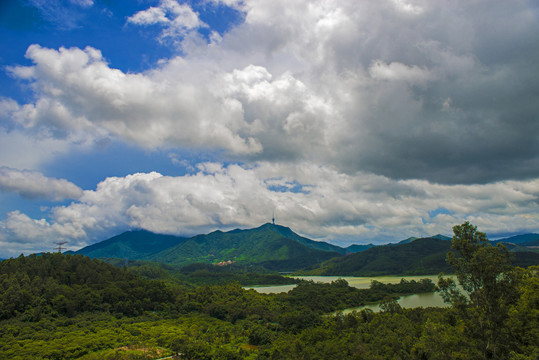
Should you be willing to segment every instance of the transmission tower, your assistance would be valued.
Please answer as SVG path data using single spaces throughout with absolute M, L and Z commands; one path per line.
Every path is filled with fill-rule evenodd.
M 62 241 L 64 242 L 55 242 L 55 244 L 59 246 L 53 249 L 58 251 L 58 253 L 61 253 L 63 248 L 62 249 L 62 245 L 67 244 L 65 243 L 69 243 L 66 241 Z

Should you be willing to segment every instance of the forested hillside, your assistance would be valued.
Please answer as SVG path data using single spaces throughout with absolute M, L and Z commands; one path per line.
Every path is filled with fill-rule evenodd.
M 361 290 L 351 287 L 343 280 L 328 284 L 302 282 L 288 294 L 267 295 L 245 290 L 238 284 L 195 286 L 181 286 L 154 280 L 144 280 L 127 269 L 117 267 L 79 255 L 66 255 L 55 253 L 11 259 L 0 262 L 0 358 L 18 359 L 39 358 L 68 359 L 120 359 L 137 358 L 150 359 L 159 354 L 178 352 L 191 355 L 187 358 L 199 359 L 240 358 L 257 353 L 258 346 L 269 346 L 272 340 L 284 334 L 292 334 L 323 324 L 325 314 L 338 310 L 405 294 L 434 291 L 434 286 L 431 281 L 405 282 L 394 285 L 377 284 L 370 290 Z
M 39 256 L 33 255 L 0 261 L 0 318 L 4 319 L 19 316 L 29 320 L 38 320 L 43 316 L 49 315 L 56 316 L 61 315 L 70 316 L 89 311 L 102 311 L 126 315 L 139 315 L 146 311 L 162 310 L 174 301 L 175 295 L 162 281 L 145 281 L 125 270 L 81 255 L 64 255 L 56 253 L 47 253 Z
M 303 272 L 304 274 L 317 275 L 358 276 L 403 275 L 418 275 L 446 273 L 452 273 L 452 268 L 446 261 L 446 255 L 451 247 L 451 241 L 438 238 L 420 238 L 412 241 L 373 247 L 358 253 L 332 259 L 322 264 L 320 268 Z M 512 252 L 511 261 L 516 266 L 526 267 L 539 264 L 539 253 L 524 251 L 522 252 Z
M 374 281 L 369 289 L 352 288 L 342 279 L 328 284 L 300 281 L 292 291 L 280 294 L 263 294 L 243 289 L 239 283 L 196 285 L 205 281 L 171 281 L 171 273 L 157 270 L 151 266 L 117 267 L 81 255 L 45 254 L 0 261 L 0 359 L 153 359 L 169 356 L 184 359 L 480 359 L 536 360 L 539 354 L 539 267 L 517 268 L 510 264 L 511 254 L 502 246 L 491 246 L 484 235 L 468 223 L 454 227 L 455 233 L 447 259 L 457 279 L 440 277 L 438 285 L 451 308 L 403 309 L 395 300 L 401 295 L 435 291 L 431 280 L 408 281 L 387 285 Z M 182 270 L 184 279 L 201 275 L 204 280 L 220 272 L 210 265 L 193 265 Z M 344 315 L 334 312 L 380 301 L 381 313 L 364 310 Z

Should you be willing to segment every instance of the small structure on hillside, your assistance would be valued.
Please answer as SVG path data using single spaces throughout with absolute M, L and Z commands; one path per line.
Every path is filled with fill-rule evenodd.
M 62 242 L 56 242 L 54 243 L 58 246 L 53 250 L 57 250 L 59 254 L 60 253 L 62 252 L 62 249 L 66 249 L 61 246 L 64 245 L 69 242 L 65 241 Z
M 223 261 L 216 264 L 214 265 L 219 266 L 227 266 L 233 264 L 234 262 L 230 260 L 226 261 Z

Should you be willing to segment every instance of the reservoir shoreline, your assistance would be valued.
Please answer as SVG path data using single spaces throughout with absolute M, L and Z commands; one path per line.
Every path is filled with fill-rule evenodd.
M 300 279 L 310 281 L 328 283 L 341 279 L 347 281 L 350 286 L 362 289 L 368 289 L 373 280 L 383 283 L 398 283 L 403 279 L 407 281 L 426 279 L 430 279 L 435 284 L 438 279 L 438 275 L 416 275 L 412 276 L 387 276 L 365 277 L 333 276 L 294 276 L 293 279 Z M 431 293 L 413 294 L 400 297 L 397 301 L 403 308 L 424 307 L 447 307 L 448 305 L 443 300 L 440 294 L 436 292 Z M 291 283 L 290 285 L 250 286 L 243 287 L 246 289 L 252 289 L 261 293 L 277 293 L 288 292 L 298 285 Z M 346 309 L 336 312 L 345 314 L 354 311 L 359 311 L 367 308 L 376 312 L 379 311 L 379 303 L 374 304 L 369 304 L 354 308 Z

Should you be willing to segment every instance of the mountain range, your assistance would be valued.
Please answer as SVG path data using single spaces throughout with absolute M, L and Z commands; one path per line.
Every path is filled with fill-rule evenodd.
M 344 248 L 321 241 L 316 241 L 300 236 L 287 227 L 268 223 L 259 227 L 244 230 L 238 229 L 226 232 L 218 230 L 208 234 L 203 234 L 188 238 L 169 235 L 157 234 L 143 230 L 129 231 L 74 252 L 94 258 L 116 258 L 157 262 L 180 267 L 194 263 L 254 265 L 274 271 L 296 271 L 300 270 L 313 275 L 341 275 L 366 276 L 390 274 L 434 274 L 451 271 L 445 262 L 445 257 L 451 246 L 450 237 L 440 235 L 424 238 L 409 238 L 394 244 L 376 246 L 372 244 L 364 245 L 354 245 Z M 539 234 L 529 234 L 498 240 L 492 243 L 504 243 L 515 255 L 515 263 L 520 266 L 539 264 L 539 253 L 536 248 L 539 241 Z
M 342 256 L 347 251 L 343 248 L 324 242 L 319 242 L 299 236 L 290 229 L 286 227 L 267 223 L 257 228 L 242 230 L 238 229 L 227 232 L 218 230 L 211 233 L 187 238 L 156 234 L 146 231 L 130 231 L 96 244 L 80 249 L 75 253 L 92 257 L 107 258 L 124 258 L 132 260 L 144 260 L 182 266 L 192 263 L 212 263 L 229 262 L 257 265 L 271 270 L 292 271 L 302 268 L 314 266 L 334 257 Z

